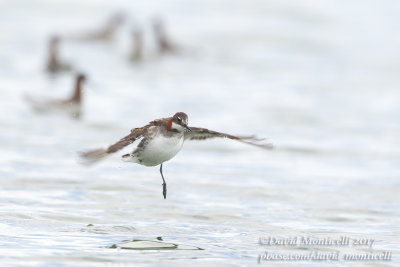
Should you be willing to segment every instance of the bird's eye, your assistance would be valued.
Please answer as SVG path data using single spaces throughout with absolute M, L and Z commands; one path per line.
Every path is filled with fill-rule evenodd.
M 178 122 L 181 122 L 182 121 L 180 117 L 177 117 Z

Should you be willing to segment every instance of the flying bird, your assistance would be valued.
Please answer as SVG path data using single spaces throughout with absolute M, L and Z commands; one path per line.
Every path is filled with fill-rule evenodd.
M 173 158 L 181 149 L 185 140 L 203 140 L 213 138 L 226 138 L 259 147 L 265 149 L 272 149 L 272 144 L 263 142 L 265 139 L 260 139 L 253 136 L 237 136 L 210 130 L 205 128 L 191 127 L 188 126 L 188 116 L 182 112 L 177 112 L 173 117 L 157 119 L 140 128 L 135 128 L 131 130 L 130 134 L 124 137 L 109 147 L 92 150 L 86 152 L 80 153 L 83 164 L 92 164 L 116 152 L 129 145 L 133 144 L 136 140 L 141 139 L 140 141 L 131 153 L 122 155 L 122 160 L 126 162 L 131 162 L 140 164 L 146 166 L 155 166 L 160 165 L 160 173 L 162 178 L 163 194 L 165 200 L 167 193 L 167 188 L 162 169 L 163 163 Z

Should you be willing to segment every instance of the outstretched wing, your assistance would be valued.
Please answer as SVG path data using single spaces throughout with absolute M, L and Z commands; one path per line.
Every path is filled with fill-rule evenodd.
M 256 136 L 236 136 L 228 134 L 210 130 L 205 128 L 191 127 L 190 126 L 191 131 L 186 131 L 184 135 L 186 141 L 187 140 L 203 140 L 213 138 L 228 138 L 234 140 L 236 140 L 240 142 L 252 145 L 262 148 L 267 149 L 272 149 L 273 147 L 271 143 L 267 143 L 266 144 L 265 139 L 254 137 Z
M 92 164 L 104 158 L 110 154 L 114 153 L 131 144 L 137 139 L 143 135 L 149 126 L 144 126 L 146 127 L 132 129 L 130 134 L 119 140 L 119 141 L 112 145 L 107 148 L 102 148 L 91 150 L 86 152 L 80 153 L 80 157 L 82 160 L 81 164 L 82 163 L 87 164 Z

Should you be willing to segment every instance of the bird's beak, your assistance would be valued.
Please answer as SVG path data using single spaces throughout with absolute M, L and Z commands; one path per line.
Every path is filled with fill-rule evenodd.
M 183 125 L 188 131 L 192 131 L 186 124 L 184 125 Z

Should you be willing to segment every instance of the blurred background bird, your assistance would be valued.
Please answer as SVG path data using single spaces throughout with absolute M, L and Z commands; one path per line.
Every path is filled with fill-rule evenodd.
M 81 118 L 82 108 L 83 88 L 83 84 L 87 77 L 83 74 L 77 74 L 75 78 L 75 85 L 73 89 L 72 95 L 66 99 L 41 99 L 34 97 L 30 95 L 26 95 L 25 98 L 26 100 L 35 111 L 43 113 L 65 113 L 77 119 Z
M 61 38 L 58 36 L 52 36 L 50 39 L 49 44 L 48 55 L 48 59 L 46 68 L 49 72 L 53 73 L 65 71 L 70 71 L 72 68 L 70 64 L 63 62 L 63 61 L 60 57 L 60 48 Z

